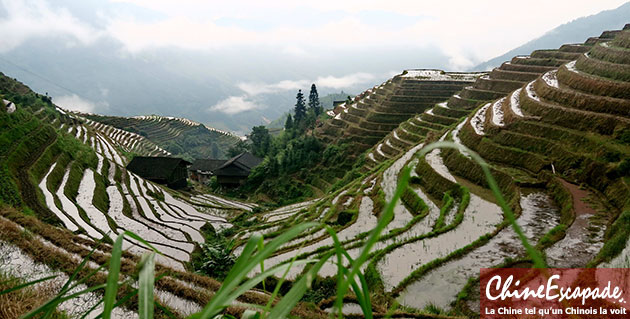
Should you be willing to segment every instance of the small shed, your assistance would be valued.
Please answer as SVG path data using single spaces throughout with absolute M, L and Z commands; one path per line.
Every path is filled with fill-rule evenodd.
M 147 157 L 137 156 L 127 165 L 127 169 L 132 172 L 145 179 L 161 184 L 166 185 L 170 188 L 176 189 L 185 188 L 187 185 L 188 167 L 191 163 L 181 158 L 165 157 Z
M 228 160 L 220 167 L 214 171 L 214 175 L 217 176 L 217 180 L 222 186 L 233 187 L 241 185 L 245 182 L 251 171 L 255 167 L 259 165 L 263 160 L 248 152 L 244 152 Z
M 191 179 L 201 183 L 206 183 L 214 175 L 214 171 L 219 168 L 227 162 L 227 160 L 211 159 L 200 159 L 193 162 L 193 163 L 189 168 L 189 175 Z

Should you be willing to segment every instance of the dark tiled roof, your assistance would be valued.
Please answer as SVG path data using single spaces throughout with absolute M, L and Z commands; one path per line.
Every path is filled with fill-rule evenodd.
M 180 158 L 164 157 L 145 157 L 137 156 L 127 165 L 127 169 L 144 178 L 152 180 L 155 179 L 160 179 L 167 180 L 179 165 L 185 165 L 183 166 L 191 165 L 191 163 Z
M 226 160 L 210 159 L 200 159 L 195 161 L 189 169 L 193 171 L 213 171 L 217 169 L 226 163 Z
M 215 175 L 230 176 L 247 176 L 253 168 L 260 164 L 263 160 L 259 158 L 248 152 L 244 152 L 228 160 L 228 161 L 215 171 Z

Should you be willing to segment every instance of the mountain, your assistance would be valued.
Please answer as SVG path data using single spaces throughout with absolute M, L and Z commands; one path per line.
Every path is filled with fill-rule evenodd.
M 215 159 L 224 159 L 228 157 L 228 149 L 240 141 L 239 137 L 231 133 L 214 129 L 188 119 L 153 115 L 149 116 L 123 117 L 106 116 L 91 114 L 81 114 L 85 118 L 123 130 L 143 136 L 174 156 L 182 157 L 187 160 L 214 158 Z
M 348 249 L 349 256 L 367 256 L 366 275 L 373 283 L 371 293 L 421 311 L 433 309 L 440 313 L 471 318 L 479 318 L 479 269 L 492 267 L 613 268 L 629 266 L 630 246 L 630 143 L 630 24 L 625 31 L 614 30 L 551 50 L 535 50 L 528 56 L 518 56 L 439 103 L 427 98 L 445 92 L 438 87 L 446 84 L 420 86 L 412 71 L 406 81 L 397 76 L 382 85 L 358 95 L 353 103 L 339 106 L 322 128 L 322 136 L 330 141 L 322 153 L 323 165 L 311 166 L 321 181 L 303 171 L 293 175 L 306 187 L 308 183 L 327 187 L 325 196 L 257 215 L 262 219 L 251 227 L 269 240 L 282 237 L 294 225 L 308 221 L 319 221 L 336 230 L 334 237 L 321 225 L 293 241 L 264 263 L 264 270 L 279 264 L 335 255 L 338 245 Z M 356 158 L 344 156 L 337 144 L 346 135 L 352 147 L 360 143 L 379 144 Z M 333 262 L 323 265 L 318 274 L 334 281 L 339 268 Z M 344 162 L 356 165 L 367 164 L 361 169 L 346 167 L 337 178 L 324 173 Z M 383 230 L 372 252 L 366 253 L 361 249 L 372 243 L 373 228 L 380 226 Z M 414 106 L 420 114 L 404 120 L 399 112 Z M 285 273 L 288 280 L 306 277 L 300 268 Z M 251 233 L 236 236 L 242 252 Z M 409 184 L 400 185 L 405 173 L 410 174 Z M 430 150 L 436 141 L 444 141 L 439 149 Z M 395 129 L 382 125 L 387 119 Z M 389 201 L 399 195 L 400 203 Z M 387 226 L 380 223 L 391 218 Z
M 182 193 L 145 179 L 126 169 L 128 150 L 134 150 L 142 155 L 166 153 L 139 135 L 120 130 L 65 111 L 54 105 L 49 97 L 34 92 L 20 82 L 0 74 L 0 127 L 0 254 L 4 257 L 2 279 L 14 281 L 47 277 L 61 279 L 48 281 L 44 287 L 37 285 L 22 291 L 35 291 L 38 297 L 17 300 L 9 298 L 2 301 L 1 318 L 16 318 L 15 313 L 7 315 L 7 308 L 18 309 L 16 303 L 33 302 L 32 309 L 56 295 L 66 279 L 78 289 L 103 285 L 108 281 L 106 271 L 117 249 L 121 275 L 130 279 L 137 275 L 137 267 L 142 267 L 140 256 L 156 249 L 161 253 L 155 257 L 156 269 L 165 272 L 155 282 L 155 300 L 170 317 L 184 318 L 201 309 L 222 286 L 215 271 L 212 278 L 192 271 L 206 255 L 202 250 L 207 239 L 219 231 L 233 227 L 225 218 L 254 209 L 254 204 L 236 202 L 210 195 Z M 103 298 L 103 292 L 83 290 L 81 299 L 55 310 L 47 318 L 81 317 L 93 308 L 99 313 L 98 300 Z M 248 289 L 236 299 L 241 303 L 265 305 L 271 297 L 270 293 Z M 129 303 L 113 310 L 113 318 L 137 318 L 137 307 Z M 325 318 L 322 311 L 314 311 L 298 304 L 292 312 L 298 317 Z M 140 237 L 127 236 L 122 242 L 123 253 L 113 244 L 126 230 Z M 167 164 L 148 168 L 154 172 L 167 169 Z M 124 283 L 117 288 L 119 294 L 131 287 Z M 236 313 L 239 307 L 228 307 L 226 311 Z M 231 267 L 228 258 L 222 267 Z M 168 164 L 172 159 L 157 158 Z M 3 285 L 3 294 L 8 292 Z
M 539 49 L 549 49 L 556 48 L 567 43 L 578 43 L 589 37 L 594 37 L 606 30 L 620 29 L 627 23 L 630 16 L 630 1 L 615 9 L 608 10 L 592 15 L 576 19 L 551 30 L 540 37 L 526 43 L 521 46 L 509 51 L 504 54 L 477 65 L 469 70 L 474 71 L 482 71 L 489 70 L 495 67 L 517 55 L 528 54 L 533 51 Z

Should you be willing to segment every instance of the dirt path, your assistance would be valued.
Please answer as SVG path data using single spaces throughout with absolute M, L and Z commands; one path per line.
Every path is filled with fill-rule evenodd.
M 587 203 L 588 199 L 593 197 L 589 191 L 581 189 L 576 185 L 570 183 L 564 180 L 559 179 L 565 189 L 569 191 L 573 198 L 573 205 L 575 213 L 575 219 L 572 225 L 567 229 L 565 237 L 561 240 L 546 250 L 547 260 L 549 266 L 563 268 L 584 267 L 599 251 L 603 245 L 603 236 L 605 228 L 601 225 L 598 225 L 597 221 L 602 215 Z

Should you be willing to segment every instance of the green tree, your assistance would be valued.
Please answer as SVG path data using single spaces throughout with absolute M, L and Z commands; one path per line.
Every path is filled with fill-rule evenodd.
M 271 137 L 268 130 L 265 126 L 256 126 L 252 128 L 252 132 L 250 135 L 250 139 L 252 143 L 251 147 L 253 154 L 259 157 L 265 157 L 269 150 L 271 143 Z
M 315 116 L 316 117 L 317 117 L 321 114 L 322 110 L 321 104 L 319 98 L 317 89 L 315 84 L 312 84 L 309 95 L 309 100 L 308 105 L 310 109 L 314 112 Z
M 294 112 L 294 121 L 295 127 L 300 127 L 302 123 L 306 117 L 307 113 L 306 106 L 303 93 L 299 89 L 298 92 L 296 96 L 296 102 Z
M 214 143 L 211 143 L 211 156 L 214 158 L 219 158 L 220 156 L 221 151 L 220 150 L 216 143 L 212 142 Z
M 291 114 L 289 114 L 285 122 L 285 130 L 291 130 L 293 127 L 293 120 Z
M 233 157 L 244 152 L 249 151 L 249 146 L 245 141 L 241 140 L 239 140 L 239 142 L 228 149 L 228 155 L 229 157 Z

